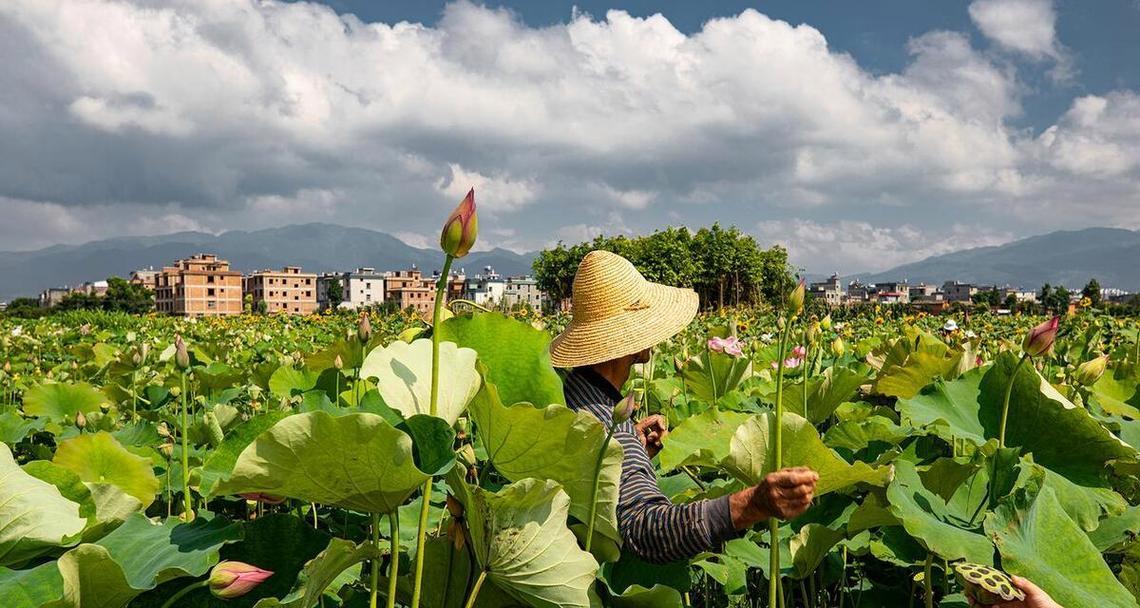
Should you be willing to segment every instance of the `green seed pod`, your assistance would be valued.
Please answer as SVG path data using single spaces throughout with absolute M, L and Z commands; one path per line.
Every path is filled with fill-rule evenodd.
M 212 447 L 218 447 L 224 439 L 224 433 L 216 416 L 213 412 L 205 412 L 204 417 L 206 427 L 209 437 L 209 441 Z
M 1013 584 L 1012 580 L 1003 572 L 985 565 L 963 562 L 954 565 L 955 576 L 959 582 L 975 600 L 979 604 L 990 605 L 1002 602 L 1025 599 L 1025 594 Z

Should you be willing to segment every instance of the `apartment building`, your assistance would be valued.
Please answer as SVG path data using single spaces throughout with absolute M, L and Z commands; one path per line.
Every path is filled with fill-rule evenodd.
M 153 289 L 156 276 L 160 273 L 150 265 L 149 267 L 132 271 L 128 279 L 129 283 L 136 285 L 143 285 L 149 289 Z
M 252 298 L 254 310 L 270 313 L 284 313 L 305 315 L 314 313 L 317 309 L 317 275 L 313 273 L 303 273 L 300 266 L 285 266 L 280 271 L 262 270 L 251 273 L 243 279 L 243 293 Z
M 507 277 L 503 297 L 503 305 L 509 309 L 519 308 L 526 306 L 534 310 L 542 310 L 545 303 L 544 295 L 539 289 L 535 279 L 527 276 Z
M 889 282 L 876 283 L 874 291 L 875 301 L 881 304 L 910 304 L 910 299 L 909 284 L 905 281 L 895 281 Z
M 390 271 L 385 273 L 385 300 L 393 302 L 402 310 L 411 308 L 422 315 L 430 315 L 433 311 L 435 300 L 435 281 L 430 278 L 424 279 L 421 272 L 414 266 L 409 270 Z
M 108 281 L 104 280 L 98 281 L 88 281 L 79 286 L 72 289 L 70 293 L 98 297 L 104 297 L 109 287 Z
M 240 272 L 231 269 L 228 261 L 219 259 L 214 254 L 197 254 L 192 257 L 175 261 L 173 265 L 165 267 L 154 276 L 154 286 L 156 310 L 161 313 L 188 316 L 207 316 L 234 315 L 242 313 L 242 276 Z
M 49 288 L 42 291 L 39 296 L 38 300 L 40 308 L 50 308 L 62 302 L 63 298 L 71 293 L 71 288 L 67 287 L 58 287 L 54 288 Z
M 492 267 L 486 266 L 482 273 L 467 279 L 464 297 L 478 305 L 488 308 L 494 308 L 503 303 L 507 282 Z
M 833 274 L 826 281 L 820 282 L 814 282 L 810 284 L 808 291 L 813 297 L 823 300 L 830 307 L 840 306 L 843 302 L 846 294 L 838 274 Z
M 385 273 L 378 273 L 373 267 L 361 267 L 349 272 L 323 273 L 317 280 L 317 301 L 319 309 L 326 310 L 332 306 L 328 295 L 330 286 L 335 283 L 340 283 L 341 301 L 338 307 L 342 309 L 356 309 L 378 305 L 384 302 L 386 295 Z
M 957 281 L 946 281 L 943 285 L 942 290 L 946 301 L 951 302 L 970 302 L 973 296 L 978 293 L 979 289 L 977 285 L 968 283 L 964 283 Z

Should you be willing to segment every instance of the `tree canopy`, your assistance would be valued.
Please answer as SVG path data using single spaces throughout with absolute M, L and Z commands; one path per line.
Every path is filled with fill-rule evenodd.
M 786 250 L 779 246 L 763 249 L 754 238 L 734 227 L 724 228 L 717 223 L 692 233 L 686 228 L 665 228 L 643 237 L 599 236 L 590 241 L 568 246 L 563 243 L 539 253 L 532 265 L 538 286 L 549 294 L 552 303 L 571 296 L 573 279 L 581 259 L 591 251 L 600 249 L 619 254 L 626 258 L 650 281 L 681 287 L 691 288 L 698 292 L 705 308 L 728 305 L 768 303 L 777 306 L 794 285 Z

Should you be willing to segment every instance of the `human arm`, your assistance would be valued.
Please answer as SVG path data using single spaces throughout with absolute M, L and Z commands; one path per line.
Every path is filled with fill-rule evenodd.
M 1025 593 L 1026 599 L 999 603 L 990 605 L 989 608 L 1064 608 L 1055 601 L 1043 590 L 1031 581 L 1025 578 L 1014 575 L 1011 579 L 1016 587 Z M 984 606 L 968 596 L 971 607 L 979 607 Z

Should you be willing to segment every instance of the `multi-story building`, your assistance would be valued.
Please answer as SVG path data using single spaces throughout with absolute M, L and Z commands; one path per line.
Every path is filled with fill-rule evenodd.
M 104 280 L 98 281 L 88 281 L 77 287 L 71 289 L 71 293 L 97 297 L 103 297 L 106 293 L 109 286 L 108 281 Z
M 938 301 L 943 299 L 943 295 L 935 285 L 928 284 L 924 282 L 909 287 L 909 297 L 911 302 L 926 301 Z
M 907 282 L 903 281 L 901 282 L 896 281 L 892 282 L 884 282 L 875 284 L 874 291 L 875 301 L 881 304 L 908 304 L 910 300 L 909 286 Z
M 507 277 L 502 302 L 507 309 L 521 308 L 525 306 L 533 310 L 543 310 L 545 299 L 534 278 L 527 276 Z
M 242 276 L 240 272 L 231 269 L 228 261 L 219 259 L 214 254 L 197 254 L 192 257 L 175 261 L 173 265 L 165 267 L 154 277 L 155 304 L 157 312 L 175 315 L 196 316 L 236 315 L 242 313 Z
M 868 301 L 870 295 L 873 291 L 874 285 L 868 285 L 864 284 L 859 281 L 853 281 L 848 284 L 846 302 L 849 304 L 856 304 L 862 302 Z
M 148 268 L 132 271 L 128 280 L 132 284 L 145 286 L 149 289 L 153 289 L 155 277 L 160 273 L 151 266 L 150 265 Z
M 481 273 L 467 279 L 464 297 L 478 305 L 488 308 L 494 308 L 503 303 L 507 282 L 491 267 L 487 265 Z
M 326 273 L 317 278 L 317 300 L 319 308 L 323 310 L 331 306 L 328 295 L 328 288 L 335 282 L 339 282 L 341 287 L 341 301 L 338 308 L 347 309 L 358 309 L 364 307 L 379 305 L 385 301 L 386 295 L 386 278 L 384 273 L 379 273 L 372 267 L 361 267 L 352 272 L 334 273 Z
M 49 308 L 62 302 L 63 298 L 71 293 L 71 289 L 67 287 L 56 287 L 43 290 L 39 296 L 39 306 L 42 308 Z
M 393 302 L 402 310 L 411 308 L 423 316 L 432 314 L 435 301 L 435 280 L 423 278 L 421 271 L 414 266 L 409 270 L 391 271 L 385 273 L 385 281 L 386 301 Z
M 834 274 L 825 281 L 811 283 L 808 291 L 814 297 L 823 300 L 830 307 L 840 306 L 843 302 L 845 295 L 845 291 L 838 274 Z
M 311 314 L 317 310 L 317 276 L 313 273 L 302 273 L 300 266 L 285 266 L 279 271 L 266 269 L 254 272 L 243 279 L 243 293 L 251 298 L 254 309 L 270 313 Z
M 969 283 L 964 283 L 956 281 L 946 281 L 943 285 L 942 290 L 944 294 L 944 299 L 949 302 L 970 302 L 973 296 L 978 293 L 978 289 L 977 285 Z

